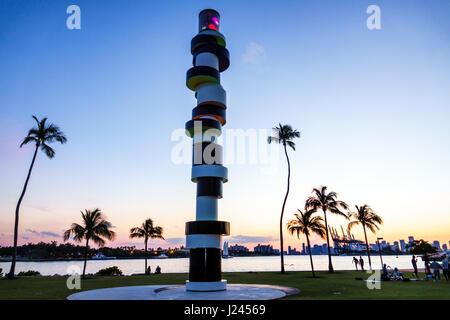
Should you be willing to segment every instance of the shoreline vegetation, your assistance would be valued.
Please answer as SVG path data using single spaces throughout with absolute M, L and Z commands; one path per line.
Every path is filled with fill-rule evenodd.
M 41 242 L 35 244 L 31 243 L 24 245 L 18 247 L 17 262 L 44 262 L 67 261 L 84 261 L 83 255 L 84 247 L 67 243 L 63 244 L 59 244 L 55 241 L 47 243 Z M 182 247 L 178 248 L 158 249 L 149 248 L 146 255 L 144 249 L 137 249 L 134 247 L 115 247 L 89 248 L 88 253 L 88 260 L 115 260 L 146 259 L 159 259 L 161 254 L 170 259 L 179 258 L 189 258 L 189 252 Z M 238 257 L 280 256 L 280 254 L 272 253 L 244 252 L 231 252 L 229 256 Z M 0 262 L 11 262 L 11 259 L 13 247 L 4 247 L 0 246 Z M 407 255 L 412 253 L 391 250 L 387 249 L 382 251 L 383 256 L 394 256 Z M 349 252 L 344 256 L 366 256 L 366 252 Z M 92 258 L 99 254 L 104 255 L 104 258 Z M 294 254 L 294 256 L 301 255 L 306 254 Z M 333 254 L 333 256 L 343 256 L 341 255 Z M 318 254 L 312 254 L 314 257 Z
M 382 281 L 380 289 L 369 290 L 366 282 L 360 279 L 367 279 L 370 275 L 362 271 L 336 271 L 332 273 L 325 271 L 316 271 L 316 278 L 313 278 L 310 271 L 302 271 L 298 272 L 288 271 L 284 274 L 275 271 L 271 272 L 224 272 L 222 277 L 230 283 L 265 284 L 273 284 L 294 287 L 300 290 L 298 294 L 282 298 L 282 300 L 338 300 L 349 299 L 360 300 L 364 299 L 399 300 L 409 299 L 414 300 L 433 299 L 448 300 L 450 296 L 450 286 L 449 282 L 417 281 Z M 0 280 L 0 300 L 7 299 L 14 300 L 18 299 L 31 300 L 37 299 L 64 300 L 70 295 L 81 291 L 112 287 L 144 285 L 177 285 L 184 284 L 188 276 L 188 273 L 170 273 L 170 274 L 118 276 L 91 276 L 81 280 L 81 290 L 69 290 L 66 284 L 67 276 L 60 276 L 18 277 L 13 281 Z M 413 278 L 412 272 L 406 272 L 406 277 Z M 422 272 L 419 276 L 422 280 L 424 276 Z
M 84 261 L 84 258 L 80 257 L 81 258 L 52 258 L 48 259 L 42 258 L 17 258 L 16 262 L 42 262 L 75 261 Z M 91 258 L 86 259 L 89 261 L 97 261 L 120 260 L 138 260 L 145 259 L 145 257 L 108 257 L 99 259 Z M 237 255 L 232 257 L 253 257 L 276 256 L 280 256 L 280 254 L 269 254 L 265 255 L 261 254 L 259 255 Z M 397 254 L 393 253 L 383 253 L 383 256 L 388 256 L 411 255 L 408 253 L 401 253 Z M 187 254 L 186 256 L 168 256 L 167 259 L 190 258 Z M 360 256 L 367 257 L 367 254 L 355 253 L 353 254 L 344 255 L 349 257 L 356 256 Z M 0 262 L 11 262 L 11 259 L 0 258 Z M 146 258 L 157 260 L 162 259 L 157 256 L 154 256 Z M 289 255 L 284 256 L 308 256 L 303 254 Z M 314 256 L 325 256 L 325 254 L 311 254 Z M 344 256 L 342 255 L 331 255 L 334 256 Z

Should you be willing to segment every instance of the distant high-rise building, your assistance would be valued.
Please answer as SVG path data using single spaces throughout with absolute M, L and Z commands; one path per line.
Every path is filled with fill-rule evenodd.
M 335 250 L 333 246 L 330 246 L 330 252 L 332 255 L 335 254 Z M 328 254 L 328 251 L 327 251 L 323 254 Z
M 235 244 L 236 245 L 229 246 L 228 251 L 229 249 L 229 253 L 235 253 L 233 254 L 244 253 L 249 252 L 249 249 L 246 247 L 241 245 Z
M 442 250 L 444 251 L 448 251 L 446 250 L 448 249 L 447 244 L 443 244 L 442 246 Z
M 434 241 L 433 242 L 432 246 L 439 250 L 441 250 L 440 246 L 440 242 L 436 240 Z
M 406 244 L 404 240 L 400 240 L 400 251 L 405 252 L 406 250 Z
M 305 246 L 305 243 L 302 243 L 302 254 L 307 254 Z
M 323 247 L 319 245 L 315 244 L 311 249 L 311 254 L 316 255 L 318 255 L 323 254 L 322 249 Z
M 259 244 L 255 247 L 254 248 L 254 252 L 256 253 L 269 254 L 276 253 L 276 250 L 273 249 L 272 245 L 263 245 Z M 279 253 L 279 250 L 278 251 Z
M 394 241 L 393 246 L 394 247 L 392 247 L 394 251 L 396 251 L 400 250 L 399 244 L 398 241 Z
M 408 243 L 413 243 L 414 241 L 414 237 L 413 236 L 409 236 L 408 239 Z

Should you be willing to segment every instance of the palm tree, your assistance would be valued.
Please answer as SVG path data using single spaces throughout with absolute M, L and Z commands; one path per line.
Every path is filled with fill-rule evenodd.
M 340 209 L 348 210 L 348 206 L 345 202 L 337 200 L 337 193 L 331 191 L 327 193 L 327 186 L 321 186 L 320 189 L 314 188 L 312 192 L 314 194 L 308 198 L 306 204 L 308 208 L 322 209 L 324 216 L 325 220 L 326 236 L 328 253 L 329 267 L 329 272 L 333 272 L 333 267 L 331 257 L 330 245 L 329 236 L 329 230 L 327 221 L 327 217 L 326 213 L 328 211 L 334 214 L 340 215 L 348 219 L 348 216 L 343 212 Z
M 311 209 L 305 208 L 304 212 L 298 209 L 298 214 L 294 214 L 296 218 L 288 221 L 287 226 L 289 232 L 292 236 L 295 232 L 299 239 L 302 232 L 306 237 L 310 260 L 313 277 L 315 277 L 315 275 L 312 257 L 311 248 L 309 237 L 312 232 L 318 235 L 324 239 L 326 231 L 323 221 L 322 217 L 318 216 L 312 216 L 317 210 L 313 208 Z
M 35 143 L 35 149 L 31 164 L 20 196 L 16 208 L 15 213 L 14 236 L 13 253 L 10 271 L 8 275 L 9 278 L 14 278 L 15 268 L 17 256 L 18 228 L 19 222 L 19 212 L 21 203 L 25 194 L 37 154 L 39 147 L 51 160 L 54 156 L 55 152 L 48 144 L 56 141 L 62 144 L 66 143 L 67 140 L 63 132 L 60 131 L 59 127 L 53 124 L 46 124 L 47 118 L 43 118 L 40 122 L 35 115 L 32 116 L 38 126 L 30 129 L 27 135 L 19 146 L 21 147 L 29 143 Z
M 86 240 L 84 259 L 84 264 L 82 277 L 84 278 L 85 274 L 87 259 L 89 244 L 90 239 L 101 248 L 105 245 L 105 239 L 110 241 L 115 239 L 115 232 L 111 230 L 112 226 L 111 223 L 106 220 L 101 210 L 97 208 L 93 210 L 85 210 L 85 212 L 81 211 L 83 221 L 83 225 L 73 223 L 70 228 L 63 233 L 63 240 L 66 241 L 72 236 L 76 242 L 80 242 Z
M 373 209 L 368 205 L 366 204 L 360 207 L 356 205 L 355 206 L 357 210 L 356 212 L 351 212 L 349 216 L 355 220 L 348 223 L 348 228 L 349 232 L 354 226 L 358 225 L 362 225 L 364 232 L 365 239 L 368 257 L 370 270 L 372 270 L 371 264 L 370 251 L 369 245 L 366 232 L 367 227 L 371 232 L 375 234 L 377 229 L 379 231 L 379 225 L 383 224 L 383 221 L 381 217 L 373 211 Z
M 292 129 L 291 125 L 283 125 L 280 123 L 278 127 L 273 127 L 274 136 L 269 136 L 268 141 L 269 145 L 272 142 L 282 144 L 284 148 L 288 166 L 288 170 L 287 189 L 285 197 L 283 203 L 281 212 L 280 223 L 279 229 L 280 229 L 281 268 L 281 273 L 284 274 L 285 273 L 284 262 L 283 239 L 283 218 L 285 206 L 289 192 L 290 182 L 290 163 L 287 151 L 287 145 L 295 151 L 295 144 L 293 140 L 300 137 L 300 133 L 296 130 Z
M 148 240 L 149 238 L 153 239 L 157 239 L 156 238 L 165 240 L 163 236 L 162 237 L 163 229 L 163 228 L 158 226 L 154 226 L 153 224 L 153 220 L 149 218 L 142 223 L 141 227 L 135 227 L 130 229 L 130 238 L 144 238 L 145 250 L 145 273 L 147 269 L 147 246 Z

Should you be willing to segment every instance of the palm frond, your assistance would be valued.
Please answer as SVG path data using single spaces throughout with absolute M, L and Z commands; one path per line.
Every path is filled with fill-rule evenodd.
M 348 220 L 349 218 L 346 213 L 342 212 L 341 210 L 334 206 L 330 206 L 329 208 L 328 206 L 328 211 L 329 211 L 334 214 L 337 215 L 341 216 L 347 219 Z
M 349 222 L 347 227 L 347 231 L 349 231 L 355 226 L 360 224 L 360 222 L 358 221 L 352 221 L 350 222 Z
M 25 137 L 23 141 L 20 145 L 21 148 L 24 145 L 29 143 L 30 142 L 38 142 L 38 138 L 37 140 L 36 138 L 32 136 L 29 136 Z
M 100 247 L 104 247 L 106 242 L 105 241 L 104 239 L 103 239 L 99 236 L 95 234 L 94 234 L 90 237 L 90 241 L 91 240 Z
M 295 143 L 292 141 L 286 141 L 286 144 L 290 147 L 295 151 Z
M 39 127 L 40 122 L 36 116 L 34 115 L 32 115 L 32 117 L 36 122 Z
M 55 151 L 49 146 L 44 143 L 45 144 L 41 144 L 41 150 L 46 154 L 49 159 L 50 157 L 50 159 L 54 157 L 55 153 Z

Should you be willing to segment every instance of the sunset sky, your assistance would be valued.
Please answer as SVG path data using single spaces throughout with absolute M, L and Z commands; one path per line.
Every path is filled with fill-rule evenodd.
M 279 123 L 287 123 L 302 132 L 295 152 L 291 150 L 291 192 L 286 206 L 285 220 L 291 219 L 297 208 L 302 208 L 313 187 L 325 184 L 351 206 L 369 204 L 385 221 L 378 235 L 391 242 L 410 236 L 449 243 L 450 237 L 450 209 L 448 202 L 450 191 L 450 34 L 450 1 L 215 1 L 95 1 L 91 0 L 29 1 L 0 1 L 0 245 L 11 245 L 15 208 L 34 150 L 32 144 L 19 149 L 19 145 L 34 121 L 30 116 L 45 117 L 59 125 L 69 139 L 66 145 L 53 145 L 57 154 L 51 161 L 40 152 L 21 208 L 19 243 L 60 240 L 62 233 L 73 222 L 80 222 L 82 209 L 101 208 L 119 236 L 112 246 L 142 244 L 128 238 L 130 228 L 139 225 L 149 216 L 164 230 L 165 241 L 154 241 L 150 246 L 172 247 L 184 245 L 184 222 L 195 219 L 195 184 L 190 181 L 190 154 L 187 163 L 181 164 L 174 160 L 173 151 L 180 142 L 174 139 L 190 118 L 196 98 L 185 86 L 185 71 L 191 67 L 190 40 L 197 32 L 197 12 L 212 7 L 221 13 L 221 32 L 226 36 L 231 62 L 230 68 L 220 76 L 228 95 L 227 124 L 224 129 L 254 130 L 263 134 L 258 139 L 258 153 L 265 155 L 265 139 L 271 128 Z M 230 244 L 239 243 L 251 248 L 258 243 L 270 243 L 278 248 L 278 224 L 286 183 L 286 162 L 280 146 L 269 149 L 275 161 L 266 165 L 260 156 L 254 161 L 229 161 L 229 183 L 224 185 L 224 197 L 219 203 L 219 219 L 231 222 Z M 68 30 L 66 9 L 71 3 L 81 7 L 81 30 Z M 381 8 L 381 30 L 368 30 L 366 9 L 373 3 Z M 348 223 L 342 217 L 330 217 L 331 225 L 339 229 Z M 301 242 L 285 232 L 286 244 L 299 248 Z M 362 229 L 354 230 L 355 237 L 362 238 Z M 248 142 L 244 150 L 248 155 L 253 146 Z M 224 143 L 225 153 L 233 154 L 233 150 Z M 312 243 L 324 242 L 316 237 Z M 373 243 L 377 236 L 370 234 Z

